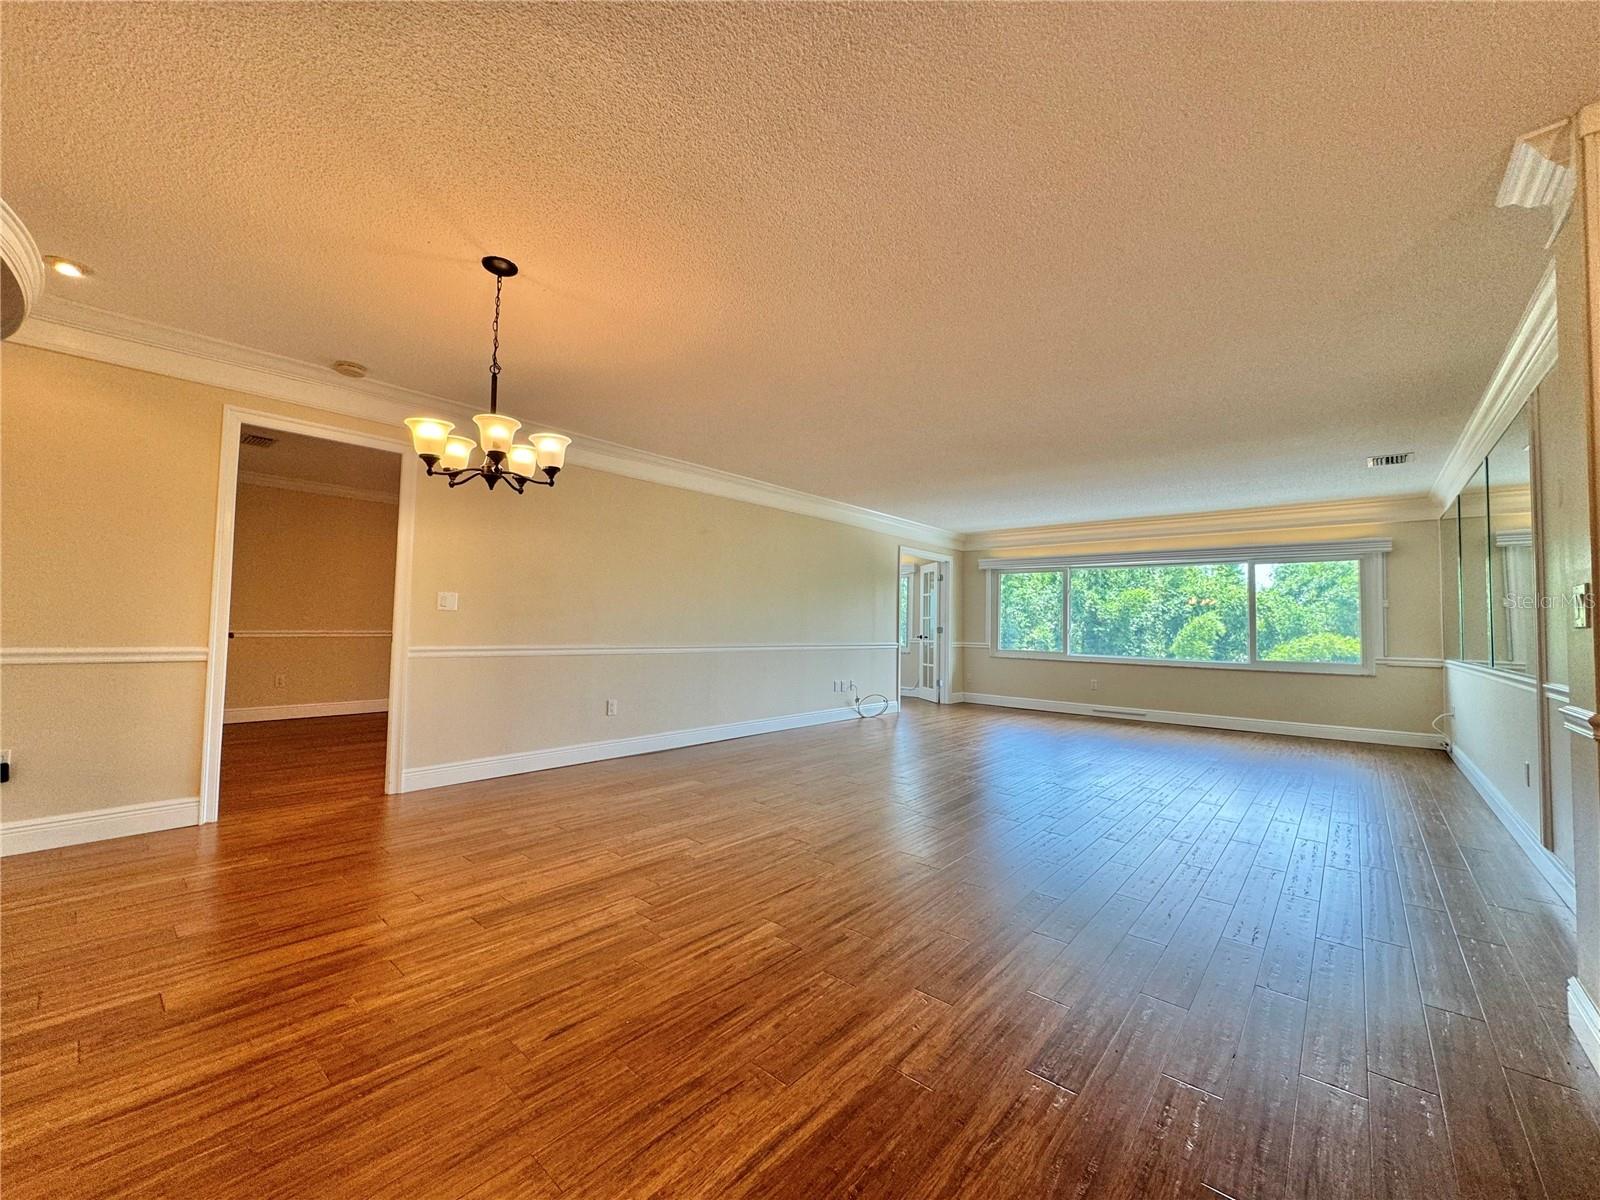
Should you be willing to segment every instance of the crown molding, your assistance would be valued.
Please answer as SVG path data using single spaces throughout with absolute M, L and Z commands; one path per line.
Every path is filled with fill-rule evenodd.
M 1513 146 L 1496 199 L 1496 207 L 1550 208 L 1552 216 L 1551 231 L 1545 245 L 1547 249 L 1552 245 L 1566 218 L 1575 194 L 1576 176 L 1574 157 L 1575 123 L 1570 117 L 1522 135 Z
M 394 505 L 399 501 L 398 486 L 392 491 L 358 488 L 255 471 L 239 470 L 238 483 L 277 489 Z
M 586 439 L 567 455 L 569 460 L 590 468 L 637 479 L 852 525 L 913 540 L 945 550 L 959 549 L 960 535 L 952 531 L 708 467 L 596 439 Z
M 420 391 L 369 379 L 351 380 L 335 375 L 329 368 L 73 302 L 46 297 L 13 342 L 384 424 L 395 424 L 421 411 L 465 423 L 474 412 L 469 406 Z M 873 530 L 947 548 L 959 546 L 959 535 L 949 530 L 570 431 L 576 440 L 568 453 L 568 464 Z
M 1555 264 L 1553 259 L 1547 266 L 1504 351 L 1477 406 L 1436 477 L 1429 492 L 1442 512 L 1459 493 L 1557 359 L 1557 316 Z
M 421 409 L 444 410 L 447 415 L 471 416 L 466 406 L 392 384 L 340 378 L 328 368 L 50 296 L 40 303 L 32 321 L 12 339 L 22 344 L 207 385 L 385 424 L 397 423 Z
M 1264 531 L 1381 524 L 1437 519 L 1442 508 L 1428 496 L 1415 495 L 1299 504 L 1154 517 L 1032 527 L 967 534 L 962 541 L 964 550 L 1048 547 L 1105 542 L 1122 544 L 1189 536 L 1217 536 Z
M 0 257 L 16 279 L 21 295 L 23 311 L 21 320 L 25 323 L 43 294 L 46 279 L 44 262 L 36 243 L 19 216 L 4 200 L 0 198 Z

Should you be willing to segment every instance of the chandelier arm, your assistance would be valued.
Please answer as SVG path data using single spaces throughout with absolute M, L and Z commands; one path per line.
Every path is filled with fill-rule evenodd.
M 525 485 L 530 484 L 553 487 L 555 483 L 554 477 L 544 476 L 532 476 L 511 472 L 506 473 L 512 477 L 521 481 Z

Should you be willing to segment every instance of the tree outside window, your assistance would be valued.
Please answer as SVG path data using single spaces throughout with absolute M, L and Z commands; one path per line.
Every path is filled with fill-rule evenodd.
M 1355 665 L 1363 662 L 1361 560 L 1322 562 L 1238 562 L 1072 567 L 1064 571 L 1002 572 L 999 581 L 999 650 L 1155 661 L 1245 664 L 1250 662 Z M 1255 641 L 1252 660 L 1250 632 L 1252 589 L 1254 593 Z

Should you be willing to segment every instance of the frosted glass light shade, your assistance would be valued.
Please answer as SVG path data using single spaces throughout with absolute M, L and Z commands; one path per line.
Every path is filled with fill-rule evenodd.
M 531 475 L 537 467 L 537 454 L 535 449 L 531 444 L 512 444 L 508 457 L 508 463 L 511 470 L 524 475 Z
M 415 453 L 422 456 L 438 457 L 442 455 L 449 433 L 454 427 L 452 423 L 429 417 L 412 417 L 405 421 L 412 434 Z
M 474 446 L 470 438 L 458 436 L 448 437 L 443 449 L 441 465 L 446 469 L 456 470 L 467 468 Z
M 563 467 L 566 450 L 571 442 L 570 438 L 554 433 L 543 432 L 534 435 L 529 439 L 537 453 L 537 464 L 540 469 L 554 468 L 558 470 Z
M 473 419 L 479 430 L 479 441 L 485 453 L 496 453 L 505 454 L 509 452 L 515 435 L 521 423 L 514 419 L 502 415 L 488 413 L 475 415 Z

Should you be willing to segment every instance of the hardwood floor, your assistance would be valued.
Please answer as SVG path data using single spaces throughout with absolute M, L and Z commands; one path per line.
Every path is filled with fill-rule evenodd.
M 1574 942 L 1572 918 L 1442 754 L 1081 720 L 985 708 L 921 706 L 913 713 L 389 798 L 383 797 L 381 716 L 230 727 L 220 824 L 5 860 L 3 871 L 3 1186 L 7 1196 L 776 1197 L 1593 1197 L 1600 1186 L 1600 1089 L 1560 1009 Z

